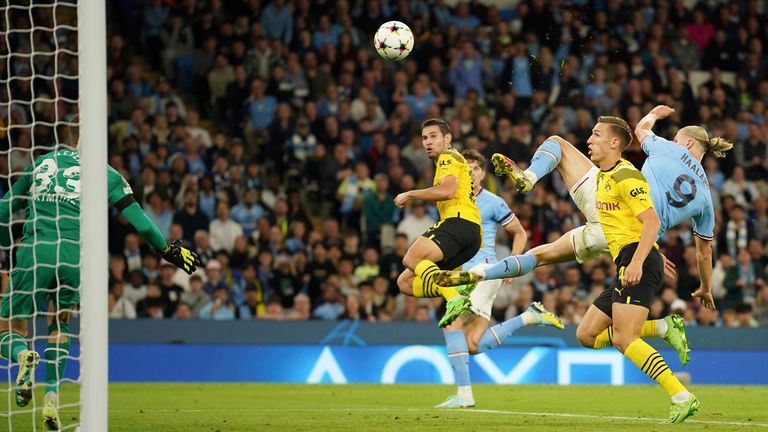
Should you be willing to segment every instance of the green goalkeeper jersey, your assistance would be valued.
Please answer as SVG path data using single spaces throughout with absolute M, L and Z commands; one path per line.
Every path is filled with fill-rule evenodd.
M 11 215 L 21 208 L 25 208 L 25 221 L 23 229 L 23 242 L 30 243 L 37 241 L 55 241 L 61 239 L 80 240 L 80 153 L 73 149 L 61 149 L 41 156 L 28 166 L 0 202 L 0 224 L 9 224 L 0 231 L 0 245 L 5 247 L 10 246 L 11 240 L 8 225 L 12 222 Z M 108 201 L 119 210 L 137 230 L 141 236 L 157 250 L 161 250 L 167 243 L 157 227 L 146 215 L 136 203 L 130 186 L 123 176 L 108 165 Z

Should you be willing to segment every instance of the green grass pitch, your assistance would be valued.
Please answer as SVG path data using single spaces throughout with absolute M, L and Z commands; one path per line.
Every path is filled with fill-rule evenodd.
M 682 425 L 672 426 L 658 424 L 668 413 L 668 398 L 658 386 L 607 386 L 475 385 L 476 408 L 446 411 L 431 408 L 453 392 L 456 387 L 444 385 L 337 385 L 250 384 L 111 384 L 109 388 L 109 431 L 171 432 L 176 431 L 232 432 L 237 431 L 419 431 L 423 430 L 466 431 L 601 431 L 605 430 L 638 431 L 697 430 L 716 431 L 768 431 L 767 387 L 747 386 L 691 386 L 702 402 L 702 410 Z M 9 430 L 8 410 L 10 406 L 12 431 L 32 431 L 32 422 L 41 431 L 39 406 L 33 418 L 30 409 L 15 408 L 6 387 L 0 400 L 0 431 Z M 70 407 L 61 412 L 64 427 L 77 421 L 78 409 Z M 63 402 L 73 402 L 77 395 L 70 385 L 63 390 Z M 42 388 L 36 395 L 36 401 L 42 401 Z

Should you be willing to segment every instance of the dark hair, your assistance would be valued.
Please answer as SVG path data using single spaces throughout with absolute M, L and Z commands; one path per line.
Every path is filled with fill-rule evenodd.
M 448 123 L 444 120 L 439 118 L 434 118 L 432 119 L 428 119 L 422 122 L 421 128 L 422 130 L 427 127 L 432 126 L 437 126 L 443 135 L 451 133 L 450 127 Z
M 475 161 L 482 170 L 487 170 L 486 161 L 483 155 L 476 150 L 472 149 L 467 149 L 462 152 L 462 156 L 466 159 L 467 163 Z
M 631 144 L 633 135 L 629 126 L 626 121 L 618 117 L 612 116 L 600 116 L 598 119 L 598 123 L 605 123 L 610 125 L 611 132 L 618 137 L 620 141 L 622 151 Z

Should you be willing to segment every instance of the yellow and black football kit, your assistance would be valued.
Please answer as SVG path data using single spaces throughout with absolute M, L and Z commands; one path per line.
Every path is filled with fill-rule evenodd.
M 423 235 L 436 243 L 443 253 L 443 261 L 435 263 L 442 270 L 453 270 L 471 259 L 477 252 L 481 246 L 482 240 L 480 213 L 475 202 L 474 191 L 474 183 L 470 173 L 470 169 L 464 157 L 457 150 L 449 149 L 441 153 L 436 163 L 436 170 L 433 185 L 438 185 L 442 179 L 448 176 L 454 176 L 457 180 L 457 189 L 453 198 L 437 202 L 437 206 L 440 216 L 440 220 L 426 231 Z
M 653 297 L 661 288 L 663 280 L 663 260 L 656 247 L 652 249 L 643 264 L 643 273 L 639 283 L 632 287 L 622 287 L 623 272 L 630 263 L 638 245 L 643 226 L 636 216 L 648 209 L 653 209 L 653 203 L 649 191 L 649 186 L 642 173 L 629 162 L 622 158 L 612 169 L 598 172 L 595 200 L 596 210 L 612 256 L 617 267 L 617 275 L 613 288 L 605 291 L 594 301 L 595 306 L 611 317 L 612 304 L 617 302 L 640 305 L 649 308 Z

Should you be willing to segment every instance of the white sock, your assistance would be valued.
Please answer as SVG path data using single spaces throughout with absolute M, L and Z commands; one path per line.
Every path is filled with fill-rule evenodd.
M 689 400 L 691 396 L 690 392 L 687 390 L 683 390 L 671 396 L 672 401 L 676 403 L 680 403 L 685 402 Z
M 665 335 L 668 330 L 668 325 L 665 319 L 657 319 L 655 321 L 657 336 L 662 337 L 666 336 Z
M 458 389 L 458 396 L 465 400 L 474 400 L 473 394 L 471 386 L 459 386 Z
M 520 316 L 525 326 L 526 325 L 530 325 L 535 323 L 538 321 L 535 314 L 527 310 L 520 314 Z
M 456 299 L 461 297 L 461 295 L 457 293 L 457 294 L 449 299 L 448 300 L 448 301 L 452 301 Z
M 21 364 L 20 359 L 22 359 L 29 351 L 28 349 L 24 349 L 20 351 L 19 350 L 17 357 L 17 362 Z
M 536 184 L 537 180 L 538 182 L 538 177 L 535 173 L 530 170 L 526 169 L 523 173 L 531 182 L 532 184 Z

